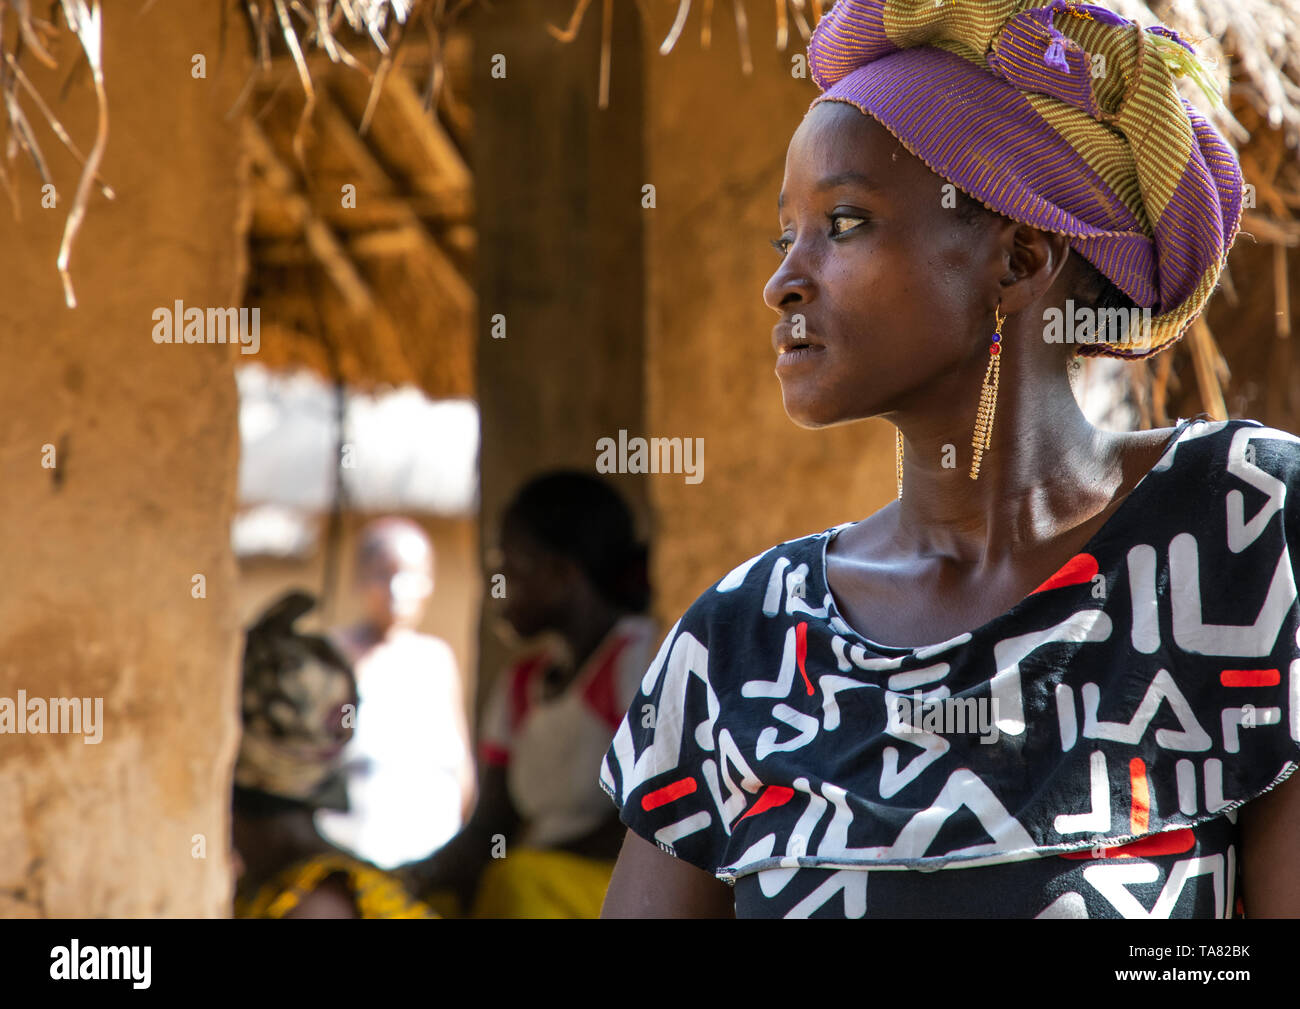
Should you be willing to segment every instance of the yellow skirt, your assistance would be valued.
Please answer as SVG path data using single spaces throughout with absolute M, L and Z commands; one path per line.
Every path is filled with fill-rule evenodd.
M 236 897 L 235 918 L 281 918 L 295 907 L 327 877 L 336 873 L 344 874 L 361 918 L 437 918 L 436 912 L 424 903 L 409 896 L 396 879 L 378 868 L 342 854 L 323 854 L 308 858 L 287 868 L 261 887 L 249 898 Z
M 565 852 L 514 847 L 505 858 L 491 860 L 482 874 L 470 918 L 514 918 L 533 919 L 598 918 L 614 867 L 614 861 L 592 859 Z

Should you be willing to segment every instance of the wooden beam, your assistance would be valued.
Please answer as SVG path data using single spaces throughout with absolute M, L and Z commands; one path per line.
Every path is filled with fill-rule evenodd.
M 329 92 L 323 90 L 318 101 L 317 115 L 326 134 L 357 172 L 361 181 L 374 193 L 389 196 L 396 194 L 397 188 L 386 171 L 373 155 L 367 144 L 359 135 Z
M 468 190 L 472 189 L 472 174 L 460 153 L 436 117 L 426 111 L 409 78 L 402 76 L 391 80 L 391 89 L 386 92 L 387 99 L 411 128 L 413 139 L 425 152 L 443 183 Z
M 418 226 L 407 225 L 389 229 L 369 231 L 357 235 L 350 239 L 349 247 L 355 255 L 365 258 L 403 257 L 420 254 L 427 251 L 428 238 Z
M 1291 356 L 1291 313 L 1289 299 L 1289 286 L 1288 259 L 1285 245 L 1275 244 L 1273 248 L 1273 286 L 1275 299 L 1276 335 L 1273 345 L 1270 362 L 1270 376 L 1266 393 L 1266 415 L 1273 425 L 1283 424 L 1289 411 L 1288 394 L 1293 379 Z
M 373 341 L 375 358 L 405 371 L 396 378 L 410 380 L 408 359 L 395 326 L 384 307 L 375 298 L 350 257 L 326 223 L 315 215 L 308 200 L 297 190 L 294 176 L 278 158 L 265 135 L 255 122 L 246 118 L 246 135 L 254 164 L 260 168 L 268 182 L 280 192 L 290 213 L 301 222 L 302 232 L 308 248 L 342 296 L 354 323 L 365 326 L 368 338 Z
M 316 216 L 307 199 L 297 190 L 294 176 L 276 155 L 268 139 L 255 121 L 245 118 L 245 131 L 253 162 L 262 172 L 265 179 L 280 196 L 287 211 L 300 226 L 307 246 L 320 263 L 354 314 L 362 315 L 375 310 L 375 302 L 368 286 L 328 226 Z
M 472 287 L 451 259 L 428 232 L 422 219 L 402 200 L 399 207 L 395 206 L 395 218 L 405 235 L 405 240 L 413 243 L 413 248 L 429 260 L 440 290 L 458 310 L 467 314 L 473 311 L 475 299 Z M 392 196 L 396 190 L 394 184 L 367 144 L 351 125 L 335 101 L 322 95 L 320 106 L 323 125 L 363 181 L 374 191 L 386 196 Z M 389 86 L 394 87 L 399 79 L 394 76 Z
M 423 247 L 422 237 L 407 226 L 360 233 L 346 240 L 346 249 L 351 256 L 358 259 L 377 259 L 409 256 L 420 252 Z M 273 237 L 269 240 L 257 242 L 256 257 L 258 261 L 274 265 L 295 266 L 316 262 L 316 257 L 298 240 L 284 240 Z
M 1226 420 L 1228 415 L 1219 376 L 1227 370 L 1203 315 L 1193 321 L 1189 335 L 1191 351 L 1203 408 L 1215 421 Z
M 1242 216 L 1241 230 L 1253 235 L 1262 242 L 1291 246 L 1300 242 L 1300 222 L 1274 218 L 1262 214 L 1245 211 Z
M 1168 396 L 1168 387 L 1175 348 L 1171 347 L 1156 358 L 1155 373 L 1150 388 L 1153 426 L 1165 427 L 1170 423 L 1167 410 Z

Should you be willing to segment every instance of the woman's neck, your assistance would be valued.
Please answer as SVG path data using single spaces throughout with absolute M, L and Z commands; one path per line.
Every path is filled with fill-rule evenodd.
M 588 606 L 574 608 L 571 623 L 567 626 L 557 629 L 564 644 L 569 662 L 563 682 L 565 686 L 574 680 L 625 613 L 602 599 L 592 599 Z
M 969 478 L 972 449 L 970 442 L 980 387 L 935 390 L 926 405 L 897 420 L 905 436 L 903 497 L 897 510 L 896 540 L 909 551 L 944 556 L 960 563 L 987 566 L 1041 544 L 1104 509 L 1126 483 L 1125 449 L 1133 445 L 1130 437 L 1094 428 L 1079 408 L 1064 367 L 1030 375 L 1017 370 L 1019 363 L 1036 359 L 1028 353 L 1003 362 L 991 443 L 983 454 L 978 481 Z

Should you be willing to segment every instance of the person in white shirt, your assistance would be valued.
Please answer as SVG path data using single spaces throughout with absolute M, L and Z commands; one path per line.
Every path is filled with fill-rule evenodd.
M 348 812 L 324 811 L 317 814 L 317 827 L 332 841 L 384 869 L 426 857 L 457 833 L 474 800 L 475 778 L 458 667 L 452 651 L 445 641 L 417 630 L 433 590 L 433 547 L 423 530 L 411 520 L 389 517 L 373 521 L 363 530 L 358 552 L 357 585 L 364 605 L 362 621 L 331 636 L 355 667 L 359 698 L 354 735 L 346 753 Z

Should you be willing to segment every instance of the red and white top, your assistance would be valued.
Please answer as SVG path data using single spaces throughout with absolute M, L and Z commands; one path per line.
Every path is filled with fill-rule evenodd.
M 598 785 L 602 759 L 638 688 L 657 645 L 657 627 L 648 616 L 627 616 L 617 621 L 561 695 L 543 698 L 543 676 L 557 658 L 553 648 L 540 648 L 519 659 L 500 676 L 486 707 L 479 748 L 485 766 L 506 766 L 509 795 L 524 822 L 523 844 L 542 848 L 555 847 L 578 839 L 597 829 L 610 814 L 609 800 Z

